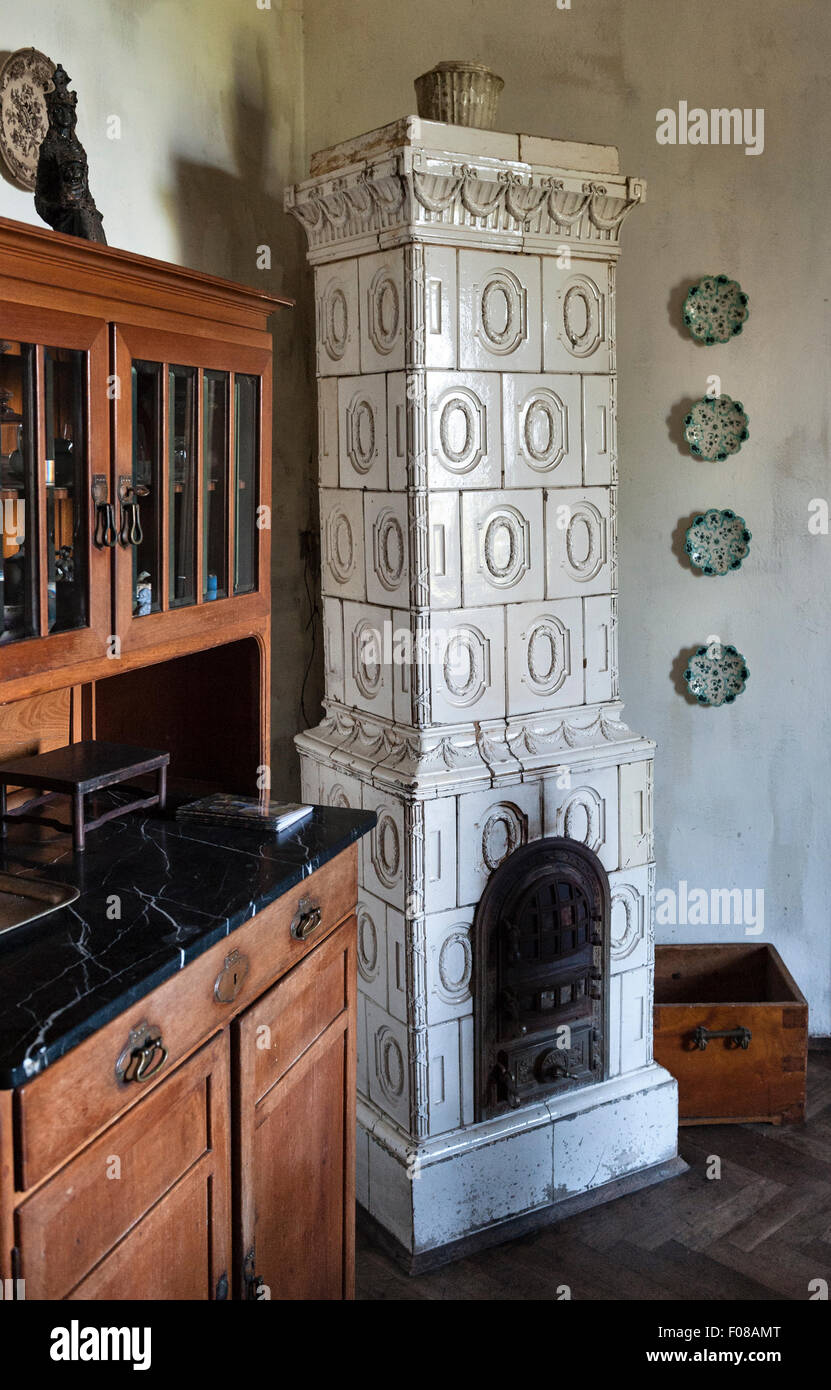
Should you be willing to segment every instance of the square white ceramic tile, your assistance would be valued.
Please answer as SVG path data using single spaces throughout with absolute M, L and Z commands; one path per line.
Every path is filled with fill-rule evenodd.
M 472 968 L 472 953 L 471 930 L 473 915 L 473 908 L 457 909 L 427 916 L 425 927 L 427 943 L 426 980 L 427 984 L 427 1023 L 438 1023 L 472 1014 L 473 1003 L 471 990 Z
M 431 492 L 427 499 L 427 512 L 429 563 L 429 594 L 431 607 L 454 608 L 461 605 L 461 542 L 460 519 L 461 493 L 449 492 Z
M 525 603 L 507 608 L 507 671 L 509 715 L 573 706 L 582 703 L 583 679 L 583 649 L 582 608 L 580 599 L 565 599 L 554 602 Z
M 388 1008 L 388 961 L 387 904 L 361 887 L 359 891 L 357 910 L 357 961 L 359 989 L 382 1008 Z
M 616 377 L 586 375 L 582 379 L 583 415 L 583 481 L 586 486 L 610 484 L 616 480 L 616 410 L 615 405 Z
M 581 392 L 579 376 L 562 374 L 535 375 L 507 373 L 503 378 L 503 439 L 505 482 L 508 487 L 574 487 L 581 485 Z
M 383 490 L 387 489 L 387 451 L 386 380 L 383 374 L 340 379 L 338 392 L 340 479 L 342 488 L 360 488 Z
M 404 1025 L 372 1001 L 367 999 L 367 1035 L 369 1082 L 369 1096 L 384 1112 L 405 1128 L 409 1128 L 409 1071 L 407 1057 L 407 1031 Z
M 459 795 L 459 904 L 477 904 L 491 874 L 509 854 L 522 845 L 539 838 L 541 834 L 541 783 L 521 783 Z
M 407 953 L 405 920 L 402 913 L 390 907 L 387 911 L 387 975 L 389 1012 L 403 1023 L 407 1022 Z
M 317 328 L 317 370 L 320 377 L 355 374 L 360 371 L 360 349 L 357 263 L 352 259 L 332 265 L 319 267 L 315 271 L 315 285 Z
M 437 912 L 455 906 L 457 883 L 457 805 L 455 796 L 428 799 L 424 804 L 424 894 L 423 911 L 429 913 Z
M 652 910 L 652 877 L 649 866 L 644 865 L 633 868 L 619 870 L 609 875 L 611 898 L 611 970 L 614 975 L 645 966 L 651 958 Z
M 323 594 L 354 599 L 366 598 L 365 585 L 363 496 L 358 489 L 320 489 L 321 554 L 321 581 Z
M 388 486 L 391 491 L 405 491 L 407 486 L 407 421 L 406 402 L 407 380 L 405 373 L 396 372 L 387 374 L 387 429 L 388 451 Z
M 428 1063 L 429 1131 L 432 1136 L 460 1127 L 461 1119 L 461 1080 L 459 1046 L 459 1024 L 455 1020 L 428 1027 Z
M 427 481 L 430 488 L 498 488 L 502 478 L 501 435 L 501 396 L 500 377 L 495 373 L 431 372 L 426 375 L 427 399 Z
M 608 701 L 616 696 L 616 673 L 617 663 L 616 640 L 616 597 L 609 595 L 590 596 L 583 600 L 585 653 L 585 702 L 590 703 Z
M 401 608 L 407 605 L 409 597 L 408 584 L 408 531 L 406 494 L 376 493 L 364 493 L 364 508 L 366 547 L 366 595 L 370 602 Z
M 540 262 L 539 257 L 498 252 L 459 251 L 458 265 L 459 287 L 459 363 L 462 368 L 509 371 L 540 371 L 542 366 L 541 347 L 541 293 Z
M 569 837 L 586 845 L 597 854 L 608 873 L 618 868 L 618 768 L 606 768 L 574 771 L 571 775 L 571 786 L 560 786 L 565 779 L 560 776 L 546 778 L 544 784 L 544 835 Z
M 337 488 L 339 484 L 338 411 L 338 384 L 336 378 L 319 378 L 318 383 L 318 441 L 319 483 L 321 488 Z
M 357 810 L 363 807 L 363 786 L 359 779 L 337 766 L 322 765 L 320 770 L 319 781 L 320 805 Z
M 338 599 L 322 597 L 324 665 L 325 685 L 326 693 L 330 698 L 343 701 L 345 668 L 344 661 L 343 620 L 342 602 Z
M 502 602 L 509 604 L 543 599 L 545 586 L 543 527 L 543 489 L 526 490 L 470 492 L 462 495 L 462 604 L 471 607 Z
M 612 370 L 610 349 L 613 333 L 610 321 L 609 268 L 606 262 L 572 256 L 570 267 L 560 266 L 559 257 L 545 256 L 542 274 L 544 336 L 543 341 L 544 367 L 545 371 L 578 371 L 582 373 L 607 373 Z
M 399 370 L 404 367 L 405 309 L 403 263 L 404 250 L 396 249 L 360 257 L 358 264 L 360 307 L 360 337 L 361 371 L 365 373 Z
M 503 608 L 481 608 L 474 610 L 453 610 L 432 613 L 430 634 L 431 654 L 432 718 L 434 723 L 452 723 L 504 717 L 506 704 L 505 679 L 505 620 Z
M 613 543 L 611 516 L 610 490 L 605 488 L 553 490 L 547 494 L 545 512 L 547 573 L 547 597 L 554 598 L 590 594 L 612 593 L 613 587 L 612 561 Z
M 389 905 L 403 912 L 405 904 L 405 862 L 404 807 L 400 801 L 370 785 L 363 785 L 363 808 L 375 812 L 378 822 L 362 841 L 363 857 L 362 889 L 380 898 Z
M 344 691 L 346 704 L 391 719 L 393 714 L 393 664 L 391 659 L 393 624 L 390 610 L 361 603 L 345 602 L 343 607 L 345 672 Z
M 652 760 L 646 760 L 620 766 L 620 863 L 622 868 L 647 863 L 652 857 Z
M 457 307 L 457 258 L 455 249 L 435 246 L 426 246 L 424 250 L 425 288 L 424 316 L 425 320 L 425 365 L 432 368 L 452 368 L 456 366 L 456 351 L 458 312 Z

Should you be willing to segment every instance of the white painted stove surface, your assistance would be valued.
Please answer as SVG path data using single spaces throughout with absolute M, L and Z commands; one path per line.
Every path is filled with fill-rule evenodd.
M 315 157 L 318 176 L 286 192 L 286 206 L 306 229 L 316 281 L 323 606 L 326 688 L 324 721 L 298 738 L 305 800 L 372 808 L 379 824 L 362 845 L 359 919 L 359 1198 L 408 1250 L 419 1252 L 670 1158 L 676 1153 L 676 1083 L 652 1062 L 653 916 L 652 744 L 622 723 L 617 667 L 615 273 L 620 225 L 646 193 L 642 181 L 619 175 L 615 151 L 441 126 L 411 118 Z M 516 847 L 544 835 L 567 835 L 595 849 L 609 874 L 613 897 L 609 1075 L 606 1081 L 486 1124 L 474 1124 L 471 923 L 488 876 Z

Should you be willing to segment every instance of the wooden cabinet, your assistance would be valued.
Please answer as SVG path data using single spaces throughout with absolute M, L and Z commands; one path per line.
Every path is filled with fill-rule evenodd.
M 264 1285 L 272 1299 L 286 1300 L 351 1298 L 353 1294 L 353 1231 L 355 1143 L 355 922 L 354 917 L 246 1012 L 237 1024 L 238 1100 L 237 1125 L 242 1171 L 250 1175 L 240 1193 L 241 1280 L 256 1298 L 258 1286 Z
M 221 1033 L 80 1153 L 17 1209 L 17 1227 L 20 1269 L 28 1299 L 96 1298 L 197 1299 L 224 1296 L 230 1264 L 229 1066 L 227 1034 Z
M 352 1297 L 354 1256 L 354 1177 L 357 846 L 352 846 L 78 1047 L 28 1084 L 0 1099 L 0 1276 L 23 1278 L 26 1299 L 102 1298 L 197 1299 L 228 1298 L 339 1299 Z M 120 1080 L 118 1064 L 130 1039 L 158 1038 L 143 1082 Z M 305 940 L 296 936 L 298 921 L 317 924 Z
M 289 300 L 74 238 L 0 218 L 0 701 L 16 700 L 60 686 L 85 684 L 136 667 L 256 633 L 267 649 L 270 575 L 271 357 L 270 314 Z

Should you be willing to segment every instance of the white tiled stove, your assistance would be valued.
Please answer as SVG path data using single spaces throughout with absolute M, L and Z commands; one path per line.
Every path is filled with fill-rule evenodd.
M 312 179 L 287 192 L 286 205 L 306 229 L 316 281 L 323 601 L 326 683 L 325 720 L 298 738 L 305 799 L 374 809 L 379 824 L 363 845 L 359 918 L 359 1199 L 417 1266 L 464 1238 L 510 1233 L 517 1218 L 549 1215 L 553 1204 L 671 1165 L 677 1151 L 676 1082 L 652 1061 L 653 938 L 652 744 L 622 723 L 617 667 L 615 274 L 620 224 L 644 195 L 643 182 L 618 174 L 616 150 L 441 126 L 411 117 L 314 157 Z M 604 1080 L 483 1123 L 474 1123 L 471 923 L 488 877 L 517 846 L 549 834 L 575 838 L 598 853 L 612 888 L 609 1070 Z

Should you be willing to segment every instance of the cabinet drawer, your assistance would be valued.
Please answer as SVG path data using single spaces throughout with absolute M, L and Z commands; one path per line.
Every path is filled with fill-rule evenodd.
M 173 1200 L 165 1205 L 172 1211 L 181 1208 L 179 1224 L 179 1262 L 205 1266 L 205 1252 L 210 1248 L 205 1232 L 206 1200 L 221 1208 L 209 1214 L 213 1243 L 226 1247 L 229 1224 L 225 1178 L 229 1160 L 229 1076 L 227 1032 L 222 1034 L 178 1069 L 78 1155 L 17 1209 L 17 1236 L 28 1298 L 59 1299 L 68 1296 L 93 1270 L 92 1282 L 101 1282 L 100 1262 L 109 1256 L 119 1268 L 138 1233 L 139 1224 L 168 1193 Z M 132 1272 L 127 1285 L 133 1292 L 142 1285 Z M 202 1297 L 209 1296 L 208 1278 L 204 1278 Z
M 343 918 L 354 911 L 357 894 L 357 845 L 353 845 L 107 1025 L 15 1093 L 17 1141 L 18 1190 L 25 1191 L 38 1183 L 118 1115 L 136 1103 L 171 1072 L 176 1063 L 258 997 L 269 985 L 303 959 Z M 132 1030 L 143 1023 L 159 1034 L 168 1058 L 145 1080 L 123 1082 L 116 1077 L 116 1063 L 123 1053 Z M 307 926 L 317 923 L 306 940 L 296 939 L 291 933 L 292 922 L 308 905 Z M 217 998 L 217 981 L 224 970 L 222 997 Z M 148 1071 L 161 1059 L 161 1051 L 150 1059 Z
M 240 1020 L 240 1050 L 250 1050 L 249 1062 L 253 1079 L 253 1099 L 256 1104 L 338 1016 L 349 1007 L 350 948 L 354 940 L 354 919 L 342 927 L 252 1006 Z

